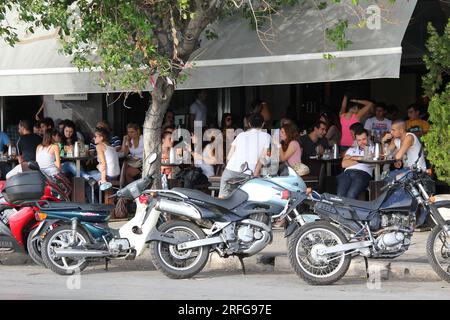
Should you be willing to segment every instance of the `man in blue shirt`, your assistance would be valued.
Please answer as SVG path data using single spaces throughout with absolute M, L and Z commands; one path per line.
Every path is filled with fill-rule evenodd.
M 6 133 L 2 132 L 0 132 L 0 151 L 6 151 L 5 148 L 10 146 L 10 140 Z

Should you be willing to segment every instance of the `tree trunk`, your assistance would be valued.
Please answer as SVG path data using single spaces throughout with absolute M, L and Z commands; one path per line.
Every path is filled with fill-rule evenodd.
M 152 100 L 146 114 L 145 120 L 143 125 L 144 149 L 143 176 L 147 175 L 150 169 L 154 169 L 156 172 L 160 172 L 161 162 L 161 129 L 164 116 L 167 110 L 174 92 L 174 86 L 167 83 L 166 78 L 157 77 L 158 78 L 151 94 Z M 153 153 L 157 153 L 157 160 L 150 166 L 147 159 Z M 161 179 L 159 178 L 154 181 L 152 188 L 161 188 Z

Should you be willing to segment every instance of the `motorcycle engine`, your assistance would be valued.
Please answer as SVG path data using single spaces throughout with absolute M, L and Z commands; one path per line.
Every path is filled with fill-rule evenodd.
M 265 230 L 263 226 L 268 227 L 265 229 L 270 229 L 270 219 L 265 213 L 258 213 L 249 216 L 246 220 L 250 220 L 250 223 L 245 223 L 239 222 L 234 227 L 234 231 L 231 235 L 229 234 L 232 229 L 228 229 L 226 236 L 228 240 L 229 249 L 227 253 L 230 254 L 237 253 L 251 255 L 263 249 L 271 240 L 271 234 Z
M 118 255 L 127 251 L 130 250 L 130 244 L 128 239 L 120 238 L 113 238 L 108 244 L 110 252 L 114 255 Z
M 7 225 L 9 224 L 10 217 L 16 213 L 17 213 L 17 210 L 12 208 L 10 209 L 5 209 L 1 214 L 0 212 L 0 217 L 3 222 Z
M 381 227 L 383 228 L 375 233 L 379 235 L 376 239 L 376 248 L 380 254 L 387 254 L 394 255 L 403 253 L 409 246 L 413 228 L 412 228 L 414 221 L 413 221 L 415 217 L 411 218 L 411 215 L 402 213 L 390 213 L 381 215 Z

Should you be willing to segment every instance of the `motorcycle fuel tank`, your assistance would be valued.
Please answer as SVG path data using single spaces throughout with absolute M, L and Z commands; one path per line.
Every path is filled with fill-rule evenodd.
M 240 189 L 248 194 L 248 202 L 264 202 L 268 204 L 278 205 L 284 207 L 288 200 L 282 198 L 284 188 L 279 185 L 266 179 L 257 178 L 249 181 L 244 184 Z
M 406 190 L 401 188 L 394 191 L 389 195 L 387 197 L 380 207 L 380 210 L 385 211 L 401 211 L 410 212 L 413 206 L 416 202 Z

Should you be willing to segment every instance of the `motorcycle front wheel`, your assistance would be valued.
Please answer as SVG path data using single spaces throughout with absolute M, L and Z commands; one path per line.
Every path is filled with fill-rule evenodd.
M 43 260 L 46 266 L 54 272 L 63 275 L 71 275 L 79 273 L 87 267 L 88 262 L 85 258 L 77 259 L 79 258 L 57 257 L 54 250 L 55 249 L 68 248 L 72 242 L 77 246 L 82 246 L 90 244 L 90 239 L 86 232 L 78 227 L 75 237 L 75 241 L 72 241 L 72 229 L 70 225 L 61 225 L 49 232 L 44 239 L 41 252 Z
M 290 237 L 288 245 L 288 254 L 291 265 L 299 277 L 308 283 L 314 285 L 329 285 L 341 279 L 346 273 L 349 267 L 351 260 L 351 256 L 343 253 L 325 254 L 319 254 L 319 250 L 338 245 L 347 243 L 347 239 L 343 233 L 337 228 L 327 222 L 321 221 L 309 223 L 301 227 Z
M 440 278 L 450 283 L 450 237 L 444 229 L 440 225 L 436 225 L 431 232 L 428 238 L 427 243 L 427 252 L 428 260 L 434 271 L 438 274 Z M 450 221 L 445 222 L 450 225 Z
M 184 250 L 180 250 L 174 245 L 165 242 L 157 241 L 153 241 L 150 245 L 150 251 L 153 262 L 156 268 L 172 279 L 180 279 L 189 278 L 200 272 L 204 267 L 208 260 L 209 254 L 209 246 L 200 247 Z M 174 239 L 178 239 L 183 242 L 187 241 L 198 240 L 205 238 L 204 232 L 196 225 L 188 221 L 176 220 L 171 220 L 162 224 L 158 229 L 161 232 L 172 235 Z

